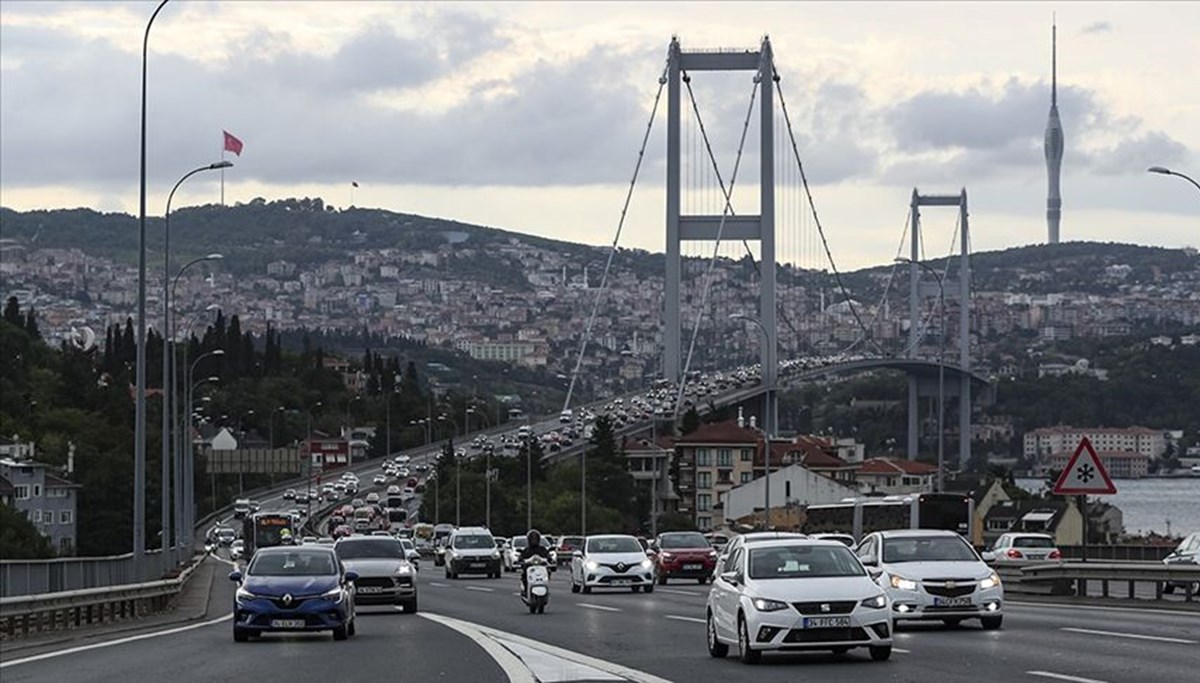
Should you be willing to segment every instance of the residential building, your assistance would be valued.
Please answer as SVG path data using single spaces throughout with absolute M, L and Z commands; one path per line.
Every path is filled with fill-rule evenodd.
M 706 424 L 677 440 L 674 445 L 675 455 L 679 464 L 679 494 L 678 511 L 693 516 L 699 529 L 708 530 L 723 526 L 725 522 L 721 508 L 714 507 L 730 489 L 739 484 L 748 482 L 754 478 L 756 456 L 761 447 L 761 436 L 758 432 L 738 425 L 734 419 L 722 422 Z
M 1154 430 L 1138 426 L 1122 428 L 1056 426 L 1036 429 L 1024 435 L 1024 457 L 1031 458 L 1066 451 L 1075 451 L 1084 436 L 1088 438 L 1094 448 L 1099 451 L 1125 451 L 1139 453 L 1155 458 L 1159 457 L 1165 452 L 1167 443 L 1163 430 Z
M 1151 457 L 1145 454 L 1126 451 L 1107 451 L 1097 450 L 1097 455 L 1111 478 L 1118 479 L 1134 479 L 1148 476 Z M 1074 454 L 1074 450 L 1053 453 L 1040 459 L 1038 467 L 1039 473 L 1043 476 L 1054 471 L 1060 471 L 1065 468 Z
M 674 439 L 670 437 L 660 437 L 653 441 L 647 439 L 625 440 L 622 444 L 622 448 L 626 455 L 628 469 L 637 483 L 649 489 L 652 496 L 657 498 L 657 502 L 652 504 L 653 510 L 660 514 L 677 511 L 679 498 L 675 491 L 669 475 L 670 464 L 674 451 Z
M 57 467 L 27 459 L 16 459 L 6 456 L 0 458 L 0 480 L 6 480 L 12 489 L 10 506 L 30 520 L 41 534 L 47 537 L 58 556 L 73 556 L 77 545 L 77 514 L 78 490 L 80 486 L 57 476 Z
M 860 490 L 865 493 L 879 493 L 890 495 L 933 492 L 936 482 L 937 466 L 911 460 L 883 458 L 872 458 L 864 461 L 858 471 L 857 478 Z
M 770 502 L 772 523 L 778 523 L 776 509 L 804 508 L 810 505 L 838 503 L 842 499 L 858 495 L 857 488 L 810 470 L 801 464 L 797 463 L 772 472 L 770 478 Z M 728 521 L 736 520 L 740 522 L 758 515 L 761 522 L 761 511 L 766 503 L 766 478 L 759 477 L 731 489 L 724 494 L 720 504 L 724 518 Z M 800 518 L 797 528 L 804 522 Z

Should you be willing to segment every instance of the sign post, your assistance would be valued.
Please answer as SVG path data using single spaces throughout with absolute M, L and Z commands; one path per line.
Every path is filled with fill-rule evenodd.
M 1053 489 L 1055 495 L 1076 495 L 1083 519 L 1082 559 L 1085 563 L 1088 558 L 1088 543 L 1089 523 L 1087 505 L 1087 495 L 1112 495 L 1118 491 L 1088 438 L 1084 435 L 1066 466 L 1060 474 Z

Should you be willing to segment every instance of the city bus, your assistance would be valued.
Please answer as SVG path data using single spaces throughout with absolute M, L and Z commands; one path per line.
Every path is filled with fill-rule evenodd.
M 277 546 L 295 542 L 297 531 L 294 518 L 288 513 L 260 512 L 252 515 L 243 520 L 243 530 L 244 556 L 249 559 L 256 549 Z M 285 537 L 291 540 L 285 541 Z
M 813 505 L 807 508 L 807 517 L 802 529 L 806 534 L 829 533 L 851 534 L 857 542 L 863 535 L 877 531 L 899 529 L 938 529 L 955 531 L 970 539 L 974 514 L 974 501 L 969 495 L 956 493 L 925 493 L 880 497 L 847 498 L 836 504 Z
M 394 535 L 398 530 L 406 527 L 408 520 L 408 513 L 407 509 L 396 507 L 388 507 L 386 511 L 389 529 Z

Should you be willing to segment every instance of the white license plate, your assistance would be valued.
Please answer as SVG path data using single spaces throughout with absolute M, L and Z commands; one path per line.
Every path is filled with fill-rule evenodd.
M 1033 560 L 1040 560 L 1045 558 L 1045 554 L 1033 554 L 1027 553 L 1027 558 Z
M 685 564 L 682 568 L 686 571 L 693 571 L 702 569 L 702 564 Z
M 848 617 L 808 617 L 803 620 L 803 626 L 805 629 L 826 628 L 849 628 L 852 620 Z
M 611 579 L 611 584 L 626 584 L 632 581 L 629 579 L 621 578 Z
M 384 588 L 377 586 L 364 586 L 362 587 L 357 587 L 356 590 L 357 593 L 366 594 L 377 594 L 382 592 Z
M 934 597 L 934 605 L 940 607 L 968 607 L 972 605 L 972 599 L 968 596 L 954 598 L 938 597 Z
M 272 628 L 303 628 L 306 624 L 305 620 L 301 619 L 278 619 L 274 620 L 271 620 L 270 624 Z

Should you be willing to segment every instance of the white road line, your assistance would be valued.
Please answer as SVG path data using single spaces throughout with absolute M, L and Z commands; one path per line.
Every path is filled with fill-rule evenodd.
M 697 596 L 701 594 L 696 592 L 662 588 L 658 588 L 657 591 L 659 592 L 676 594 L 678 595 Z
M 508 679 L 509 683 L 537 683 L 536 679 L 531 672 L 517 656 L 494 640 L 488 637 L 468 622 L 464 622 L 434 615 L 425 612 L 417 615 L 423 618 L 450 628 L 471 639 L 485 651 L 504 672 Z
M 428 585 L 435 587 L 448 587 L 448 584 L 436 582 L 429 582 Z
M 1085 634 L 1134 639 L 1183 644 L 1196 644 L 1200 641 L 1185 639 L 1137 634 L 1077 628 L 1067 627 L 1063 627 L 1059 629 L 1063 631 Z
M 1027 671 L 1026 674 L 1041 677 L 1073 682 L 1074 683 L 1107 683 L 1101 680 L 1043 671 Z
M 707 623 L 705 619 L 694 617 L 675 615 L 665 615 L 666 619 L 695 623 L 705 624 Z
M 592 609 L 611 612 L 618 612 L 622 611 L 621 609 L 600 605 L 589 603 L 576 603 L 577 606 Z
M 1010 600 L 1005 603 L 1005 607 L 1013 606 L 1039 608 L 1046 610 L 1059 610 L 1066 608 L 1073 610 L 1082 610 L 1124 612 L 1151 614 L 1157 616 L 1189 618 L 1193 619 L 1197 618 L 1197 613 L 1171 609 L 1164 609 L 1110 606 L 1081 605 L 1068 603 L 1050 602 L 1023 602 Z
M 477 586 L 467 586 L 466 589 L 469 590 L 483 592 L 494 592 L 494 589 L 490 588 L 483 587 Z
M 893 646 L 892 651 L 896 653 L 906 654 L 910 654 L 911 652 L 910 650 L 899 648 L 897 648 Z
M 62 656 L 153 638 L 179 633 L 231 620 L 233 615 L 229 614 L 222 617 L 199 623 L 155 632 L 131 636 L 114 640 L 45 653 L 14 660 L 0 662 L 0 669 Z

